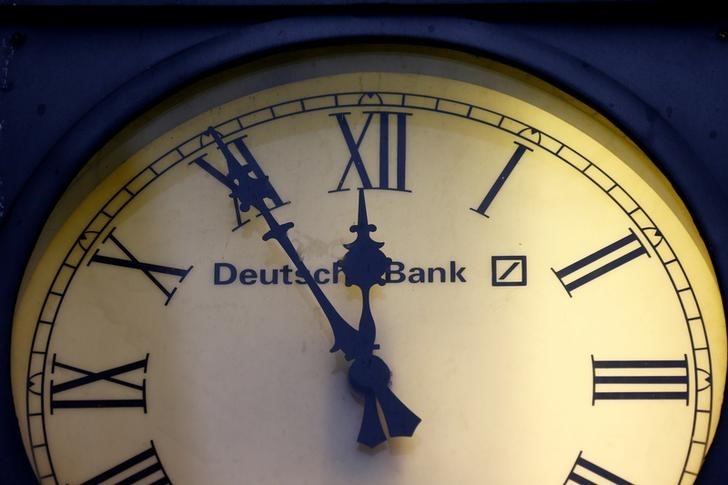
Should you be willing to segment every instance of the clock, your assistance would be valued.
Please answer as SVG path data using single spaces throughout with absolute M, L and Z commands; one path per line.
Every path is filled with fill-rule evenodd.
M 723 229 L 698 230 L 692 221 L 705 209 L 687 206 L 651 159 L 606 118 L 547 82 L 486 55 L 418 45 L 413 42 L 346 44 L 324 49 L 296 44 L 283 53 L 239 60 L 233 66 L 214 59 L 215 72 L 175 92 L 113 135 L 97 134 L 102 141 L 55 204 L 27 262 L 14 309 L 11 354 L 14 408 L 28 461 L 39 480 L 50 483 L 155 482 L 376 482 L 551 483 L 693 483 L 718 427 L 725 378 L 725 319 L 711 251 L 704 245 Z M 231 39 L 208 44 L 213 59 Z

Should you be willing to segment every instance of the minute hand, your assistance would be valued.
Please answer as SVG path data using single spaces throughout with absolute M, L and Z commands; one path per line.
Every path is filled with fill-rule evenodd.
M 214 128 L 210 127 L 206 133 L 214 139 L 218 148 L 225 158 L 228 170 L 226 174 L 217 169 L 201 157 L 191 161 L 206 171 L 230 190 L 230 195 L 240 212 L 247 212 L 254 206 L 269 226 L 269 231 L 263 236 L 264 240 L 275 239 L 283 249 L 296 268 L 299 275 L 303 277 L 329 322 L 334 336 L 334 342 L 331 352 L 341 350 L 348 361 L 356 358 L 359 353 L 360 341 L 359 332 L 346 322 L 339 314 L 325 295 L 294 247 L 286 232 L 294 226 L 293 222 L 278 223 L 264 199 L 271 199 L 279 205 L 283 203 L 265 174 L 241 138 L 236 141 L 235 145 L 241 153 L 246 163 L 242 164 L 238 161 L 220 135 Z
M 295 225 L 291 222 L 279 224 L 269 209 L 263 203 L 263 207 L 256 207 L 269 226 L 269 231 L 263 235 L 263 240 L 275 239 L 283 249 L 296 268 L 298 272 L 304 279 L 330 324 L 334 337 L 334 343 L 330 351 L 335 352 L 340 349 L 344 354 L 347 361 L 354 359 L 360 354 L 360 343 L 359 332 L 346 322 L 339 314 L 325 295 L 294 247 L 286 232 Z

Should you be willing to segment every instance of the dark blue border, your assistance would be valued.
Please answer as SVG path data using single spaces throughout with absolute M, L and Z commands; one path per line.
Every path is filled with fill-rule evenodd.
M 453 18 L 415 18 L 393 17 L 377 18 L 327 17 L 323 18 L 294 18 L 251 26 L 186 49 L 147 70 L 112 93 L 83 118 L 52 148 L 11 207 L 8 218 L 0 229 L 0 254 L 4 260 L 0 282 L 0 355 L 5 356 L 4 368 L 8 368 L 10 327 L 14 304 L 23 270 L 44 221 L 65 187 L 89 157 L 129 121 L 174 91 L 193 81 L 222 68 L 288 49 L 362 42 L 398 42 L 453 48 L 498 59 L 539 76 L 597 109 L 628 134 L 663 170 L 688 206 L 711 252 L 721 285 L 724 300 L 728 300 L 728 223 L 722 211 L 728 206 L 725 195 L 678 133 L 659 115 L 628 90 L 604 73 L 585 68 L 581 60 L 492 24 Z M 23 450 L 11 401 L 4 398 L 0 404 L 0 428 L 5 436 L 16 434 L 17 440 L 1 442 L 0 483 L 32 483 L 34 479 Z M 728 473 L 728 463 L 722 463 L 728 454 L 728 414 L 724 406 L 721 428 L 698 483 L 705 484 L 724 483 Z M 10 396 L 9 373 L 0 374 L 0 393 Z

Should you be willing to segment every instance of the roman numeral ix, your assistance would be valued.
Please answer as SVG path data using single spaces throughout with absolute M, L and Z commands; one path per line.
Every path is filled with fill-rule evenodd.
M 91 371 L 61 362 L 57 358 L 56 354 L 53 355 L 51 373 L 55 374 L 58 368 L 70 371 L 81 376 L 62 382 L 51 380 L 50 410 L 52 414 L 59 409 L 108 408 L 139 408 L 147 413 L 146 390 L 146 376 L 149 354 L 140 360 L 97 372 Z M 135 371 L 141 375 L 140 381 L 135 382 L 117 377 Z M 115 385 L 113 386 L 92 386 L 103 382 Z M 92 392 L 96 395 L 94 399 L 86 396 Z
M 165 286 L 154 274 L 172 275 L 179 278 L 178 282 L 182 282 L 193 267 L 193 265 L 186 269 L 139 261 L 134 255 L 114 234 L 115 228 L 112 229 L 102 242 L 102 244 L 106 244 L 109 240 L 119 250 L 123 253 L 126 258 L 104 255 L 100 254 L 100 249 L 97 249 L 90 259 L 88 264 L 97 263 L 138 270 L 142 272 L 166 297 L 165 305 L 166 307 L 177 290 L 176 286 L 170 289 Z

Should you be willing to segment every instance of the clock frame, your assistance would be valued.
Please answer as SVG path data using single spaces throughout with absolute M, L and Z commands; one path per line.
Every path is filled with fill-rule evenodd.
M 551 82 L 593 107 L 627 133 L 658 165 L 675 186 L 693 215 L 711 254 L 722 288 L 726 288 L 728 225 L 720 215 L 726 204 L 725 192 L 708 170 L 695 170 L 697 163 L 689 144 L 684 142 L 671 125 L 636 96 L 604 74 L 584 67 L 581 60 L 498 26 L 453 18 L 303 18 L 280 20 L 249 26 L 242 31 L 206 41 L 166 59 L 122 86 L 74 124 L 73 128 L 53 148 L 49 147 L 43 162 L 13 199 L 3 201 L 6 208 L 0 228 L 0 253 L 6 261 L 0 292 L 3 331 L 8 334 L 20 278 L 38 233 L 59 195 L 81 167 L 100 146 L 133 118 L 177 88 L 231 64 L 256 60 L 272 52 L 318 45 L 382 41 L 451 48 L 502 60 Z M 3 438 L 3 447 L 8 450 L 0 468 L 0 477 L 9 483 L 24 483 L 32 478 L 17 432 L 13 435 L 14 414 L 11 401 L 0 402 L 0 415 L 4 429 L 10 430 Z M 709 457 L 725 455 L 728 445 L 723 443 L 724 425 L 720 428 L 699 483 L 718 483 L 727 473 L 724 465 Z M 0 354 L 9 355 L 9 338 L 3 338 L 0 344 Z M 8 375 L 3 374 L 0 383 L 9 390 Z

